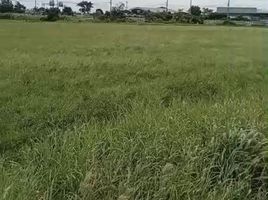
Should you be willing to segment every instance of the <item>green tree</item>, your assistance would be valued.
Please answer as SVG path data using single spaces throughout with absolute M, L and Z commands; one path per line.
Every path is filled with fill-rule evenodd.
M 13 4 L 11 0 L 1 0 L 0 5 L 0 12 L 4 13 L 9 12 L 13 12 L 13 8 L 14 10 L 13 5 Z
M 203 8 L 202 13 L 203 16 L 205 17 L 209 17 L 213 12 L 213 10 L 208 8 Z
M 82 1 L 76 5 L 80 7 L 79 11 L 83 13 L 83 14 L 87 13 L 88 15 L 93 7 L 93 3 L 89 1 Z
M 110 18 L 112 21 L 115 20 L 125 20 L 126 16 L 125 8 L 125 4 L 121 3 L 119 3 L 119 5 L 115 7 L 113 7 L 110 14 Z
M 39 7 L 41 8 L 34 8 L 36 12 L 38 12 L 40 14 L 44 15 L 46 13 L 46 9 L 43 7 Z
M 65 15 L 73 15 L 73 11 L 71 7 L 67 7 L 65 6 L 62 11 L 62 14 Z
M 96 9 L 96 14 L 99 15 L 104 15 L 104 13 L 102 9 Z
M 191 14 L 195 16 L 200 16 L 201 14 L 201 8 L 198 6 L 191 6 L 190 11 Z
M 14 12 L 17 13 L 25 13 L 26 7 L 24 5 L 17 1 L 14 7 Z
M 123 11 L 121 10 L 125 10 L 125 4 L 121 2 L 120 2 L 118 6 L 117 5 L 117 9 Z
M 96 11 L 93 15 L 94 19 L 103 19 L 101 20 L 105 19 L 103 10 L 101 9 L 96 9 Z

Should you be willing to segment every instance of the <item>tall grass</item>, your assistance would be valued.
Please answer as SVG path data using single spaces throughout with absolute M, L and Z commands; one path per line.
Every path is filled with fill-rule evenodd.
M 268 50 L 264 40 L 268 33 L 266 29 L 215 27 L 138 26 L 130 25 L 96 24 L 28 23 L 2 21 L 0 35 L 0 91 L 0 147 L 1 151 L 0 166 L 0 198 L 5 199 L 114 199 L 122 200 L 139 199 L 242 199 L 267 199 L 268 186 L 266 114 L 267 86 L 267 60 L 262 52 Z

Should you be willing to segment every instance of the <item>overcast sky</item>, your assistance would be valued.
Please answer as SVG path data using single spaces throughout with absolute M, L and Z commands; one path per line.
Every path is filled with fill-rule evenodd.
M 256 7 L 263 10 L 268 10 L 268 0 L 231 0 L 231 6 L 239 6 Z M 165 6 L 165 1 L 167 0 L 128 0 L 128 8 L 139 6 L 157 7 L 161 6 Z M 193 5 L 198 5 L 202 7 L 216 8 L 218 6 L 226 6 L 228 0 L 191 0 L 193 1 Z M 171 9 L 173 9 L 177 10 L 179 8 L 189 9 L 190 0 L 169 0 L 169 4 Z M 108 10 L 109 6 L 109 0 L 92 0 L 93 3 L 95 8 L 101 8 L 105 10 Z M 60 0 L 58 1 L 63 1 L 65 5 L 70 6 L 77 10 L 76 3 L 82 1 L 80 0 Z M 34 1 L 36 0 L 18 0 L 27 6 L 28 7 L 33 7 L 34 5 Z M 46 3 L 50 0 L 37 0 L 37 3 L 38 7 L 42 7 L 42 3 Z M 126 0 L 114 0 L 113 1 L 114 6 L 120 2 L 125 2 Z M 56 3 L 57 0 L 55 0 Z

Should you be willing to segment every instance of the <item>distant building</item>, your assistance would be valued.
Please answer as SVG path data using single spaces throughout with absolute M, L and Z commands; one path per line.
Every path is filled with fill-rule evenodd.
M 133 13 L 140 14 L 144 14 L 142 13 L 148 12 L 157 13 L 166 12 L 166 7 L 155 7 L 157 8 L 149 7 L 133 7 L 135 8 L 131 8 L 130 11 Z M 168 12 L 173 13 L 176 11 L 169 9 L 168 8 Z
M 229 7 L 231 8 L 225 7 L 218 7 L 217 9 L 217 13 L 222 14 L 228 14 L 228 13 L 233 16 L 248 15 L 253 15 L 257 14 L 257 8 L 249 7 Z
M 228 15 L 229 13 L 230 18 L 234 18 L 241 17 L 246 18 L 249 20 L 254 21 L 267 20 L 268 18 L 268 12 L 262 12 L 257 9 L 258 8 L 250 7 L 218 7 L 216 12 L 219 14 L 223 14 Z
M 250 20 L 253 20 L 256 16 L 257 12 L 257 8 L 251 7 L 222 7 L 218 7 L 217 9 L 217 13 L 222 14 L 230 15 L 228 16 L 231 18 L 235 18 L 239 16 L 241 16 Z
M 220 14 L 224 14 L 228 15 L 229 13 L 230 18 L 242 17 L 246 18 L 250 20 L 258 20 L 258 12 L 257 8 L 251 7 L 219 7 L 217 9 L 217 13 Z

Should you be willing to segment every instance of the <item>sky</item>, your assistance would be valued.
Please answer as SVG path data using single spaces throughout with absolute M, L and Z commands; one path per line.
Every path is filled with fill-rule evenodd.
M 128 1 L 128 8 L 139 6 L 152 7 L 156 7 L 165 6 L 165 4 L 166 0 L 113 0 L 113 5 L 117 5 L 120 2 L 124 2 Z M 231 0 L 231 6 L 255 7 L 259 9 L 268 11 L 268 0 Z M 219 6 L 226 6 L 228 0 L 192 0 L 193 4 L 193 5 L 197 5 L 201 7 L 215 8 Z M 178 10 L 179 8 L 188 9 L 190 4 L 190 0 L 169 0 L 169 8 L 171 9 Z M 109 0 L 88 0 L 93 2 L 94 4 L 94 8 L 100 8 L 104 10 L 108 10 L 109 8 Z M 76 3 L 82 1 L 80 0 L 58 0 L 63 2 L 66 6 L 71 6 L 74 10 L 78 10 Z M 34 4 L 35 0 L 18 0 L 29 8 L 35 7 L 34 6 Z M 40 7 L 44 4 L 42 3 L 48 3 L 49 0 L 36 0 L 37 2 L 37 6 Z M 56 3 L 57 0 L 55 0 Z

